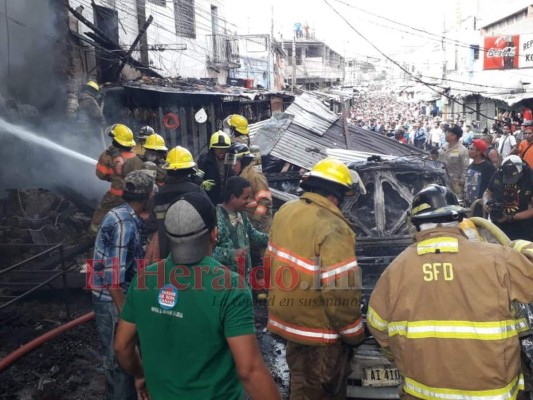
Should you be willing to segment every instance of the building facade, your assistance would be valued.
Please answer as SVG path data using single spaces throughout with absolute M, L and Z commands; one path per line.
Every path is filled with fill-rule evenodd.
M 287 55 L 287 64 L 285 70 L 285 74 L 290 85 L 295 84 L 307 90 L 314 90 L 339 85 L 344 81 L 345 67 L 345 58 L 338 53 L 322 41 L 310 38 L 297 38 L 292 41 L 283 41 L 283 49 Z
M 200 78 L 211 79 L 221 84 L 225 84 L 230 70 L 239 67 L 238 43 L 236 37 L 227 33 L 231 25 L 225 21 L 222 1 L 192 0 L 95 0 L 93 5 L 86 0 L 72 0 L 69 4 L 127 52 L 135 42 L 136 45 L 131 51 L 131 56 L 163 77 Z M 92 48 L 90 40 L 98 42 L 95 38 L 86 38 L 87 26 L 70 12 L 69 17 L 70 30 L 74 33 L 73 45 L 80 49 L 84 56 L 83 63 L 90 65 Z M 113 59 L 113 52 L 108 53 L 99 48 L 96 55 L 101 59 Z M 137 76 L 129 67 L 123 69 L 123 77 L 130 79 Z M 98 74 L 101 81 L 106 81 L 109 76 L 99 69 Z M 147 33 L 138 38 L 144 27 Z

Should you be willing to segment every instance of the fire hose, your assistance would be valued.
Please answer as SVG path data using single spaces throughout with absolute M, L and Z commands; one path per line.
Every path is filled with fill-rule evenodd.
M 533 303 L 525 304 L 523 303 L 513 302 L 513 307 L 517 315 L 517 317 L 525 319 L 529 328 L 528 330 L 520 334 L 520 339 L 522 351 L 529 365 L 529 370 L 533 369 Z M 480 217 L 472 217 L 467 219 L 472 222 L 478 231 L 479 239 L 482 241 L 489 241 L 487 237 L 489 235 L 501 245 L 507 245 L 511 242 L 508 236 L 499 228 L 494 224 L 488 220 Z
M 76 319 L 62 325 L 42 335 L 20 347 L 0 360 L 0 372 L 7 368 L 17 360 L 53 338 L 68 330 L 91 320 L 95 317 L 94 311 L 86 314 Z

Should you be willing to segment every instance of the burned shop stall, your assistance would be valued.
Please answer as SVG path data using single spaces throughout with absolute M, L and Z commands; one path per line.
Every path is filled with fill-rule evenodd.
M 108 121 L 124 123 L 137 132 L 142 126 L 149 125 L 165 138 L 168 147 L 182 146 L 188 148 L 196 157 L 207 149 L 209 137 L 214 132 L 222 128 L 222 122 L 230 114 L 240 114 L 246 117 L 249 122 L 261 121 L 270 117 L 272 105 L 278 104 L 280 99 L 286 97 L 281 94 L 262 92 L 253 92 L 243 93 L 226 88 L 218 87 L 221 91 L 217 91 L 212 87 L 204 84 L 173 86 L 161 86 L 139 83 L 132 83 L 127 85 L 105 89 L 104 112 Z

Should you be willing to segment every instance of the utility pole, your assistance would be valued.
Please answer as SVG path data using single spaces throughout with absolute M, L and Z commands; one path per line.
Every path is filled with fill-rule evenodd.
M 445 38 L 446 32 L 446 17 L 444 14 L 443 23 L 442 45 L 443 55 L 443 61 L 442 80 L 442 84 L 445 85 L 446 84 L 447 72 L 447 65 L 446 42 Z M 442 115 L 447 117 L 448 109 L 448 100 L 446 97 L 446 102 L 444 102 L 443 106 Z M 441 96 L 441 100 L 443 96 Z
M 137 16 L 137 22 L 139 34 L 148 27 L 145 27 L 146 21 L 146 0 L 136 0 Z M 145 65 L 149 66 L 148 48 L 148 44 L 147 35 L 143 34 L 140 38 L 140 56 L 141 62 Z
M 293 66 L 292 71 L 292 92 L 295 93 L 296 81 L 296 30 L 293 30 L 293 34 L 292 53 L 292 62 Z
M 346 105 L 343 96 L 340 96 L 341 108 L 341 112 L 342 116 L 344 133 L 345 137 L 345 141 L 347 150 L 350 150 L 349 129 L 348 127 L 347 116 L 348 113 L 346 109 Z
M 274 9 L 271 5 L 271 28 L 270 37 L 268 41 L 268 73 L 269 79 L 268 77 L 269 82 L 268 89 L 272 91 L 275 84 L 274 68 L 275 70 L 275 62 L 274 39 Z

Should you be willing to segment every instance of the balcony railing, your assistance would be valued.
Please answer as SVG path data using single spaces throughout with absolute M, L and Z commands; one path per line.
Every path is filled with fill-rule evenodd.
M 215 35 L 207 35 L 207 67 L 216 70 L 221 69 L 235 69 L 240 68 L 239 57 L 238 39 L 231 36 L 220 34 Z

